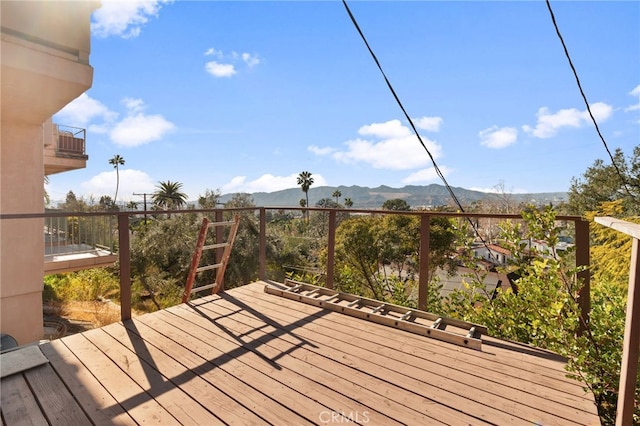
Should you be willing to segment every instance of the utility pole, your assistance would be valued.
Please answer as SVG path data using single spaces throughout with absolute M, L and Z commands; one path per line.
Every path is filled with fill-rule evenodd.
M 145 222 L 146 224 L 147 218 L 147 195 L 154 195 L 150 193 L 143 193 L 137 194 L 139 193 L 133 193 L 134 196 L 143 196 L 144 210 L 145 211 L 144 216 Z

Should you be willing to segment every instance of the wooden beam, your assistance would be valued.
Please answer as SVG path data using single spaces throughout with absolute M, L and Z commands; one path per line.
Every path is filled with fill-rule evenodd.
M 129 215 L 121 212 L 118 216 L 118 245 L 120 273 L 119 279 L 120 283 L 121 320 L 127 320 L 131 319 L 131 281 L 130 250 Z
M 620 375 L 620 382 L 617 407 L 616 426 L 632 425 L 635 402 L 635 392 L 637 380 L 639 354 L 640 346 L 640 240 L 634 237 L 633 241 L 629 279 L 629 284 L 622 359 Z M 639 231 L 640 225 L 636 225 Z
M 421 215 L 420 238 L 419 261 L 419 281 L 418 304 L 419 310 L 427 311 L 428 301 L 429 264 L 430 240 L 429 242 L 430 230 L 430 216 L 426 214 Z
M 623 348 L 620 376 L 620 381 L 617 405 L 616 426 L 631 425 L 633 421 L 633 415 L 635 403 L 635 390 L 637 381 L 639 354 L 640 356 L 640 224 L 633 223 L 609 217 L 594 217 L 595 222 L 611 228 L 633 237 L 630 268 Z

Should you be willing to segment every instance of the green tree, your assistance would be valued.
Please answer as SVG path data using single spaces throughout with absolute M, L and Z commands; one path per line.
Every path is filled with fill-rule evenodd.
M 352 202 L 351 198 L 345 198 L 345 199 L 344 203 L 347 208 L 351 208 L 353 205 L 353 200 Z
M 336 203 L 339 203 L 339 199 L 342 195 L 341 191 L 337 189 L 333 192 L 332 197 L 336 199 L 335 200 Z
M 382 208 L 384 210 L 403 211 L 407 211 L 412 210 L 410 206 L 405 200 L 401 199 L 389 199 L 391 200 L 387 200 L 383 203 Z
M 395 303 L 417 306 L 417 295 L 415 291 L 417 284 L 418 261 L 420 245 L 420 220 L 418 216 L 389 215 L 378 216 L 357 216 L 343 220 L 337 228 L 335 252 L 336 262 L 336 286 L 340 290 Z M 454 223 L 446 218 L 434 218 L 431 223 L 430 244 L 430 277 L 436 277 L 433 272 L 436 268 L 445 266 L 449 269 L 455 267 L 452 260 L 455 249 L 455 239 L 456 233 Z M 435 298 L 433 302 L 437 305 Z
M 205 194 L 199 196 L 198 200 L 198 204 L 200 208 L 205 209 L 214 209 L 218 206 L 221 195 L 219 190 L 213 191 L 209 189 L 206 189 Z
M 113 165 L 113 166 L 116 170 L 117 181 L 116 185 L 116 189 L 113 201 L 114 205 L 116 204 L 119 187 L 119 166 L 126 164 L 124 158 L 117 154 L 115 156 L 110 159 L 109 160 L 109 164 Z
M 588 322 L 582 322 L 577 301 L 581 284 L 578 279 L 572 251 L 557 251 L 553 249 L 564 229 L 555 221 L 555 212 L 550 206 L 539 210 L 531 207 L 522 212 L 525 226 L 512 222 L 501 223 L 502 232 L 500 236 L 503 245 L 508 247 L 517 261 L 508 265 L 504 272 L 513 272 L 516 277 L 517 291 L 499 291 L 494 300 L 479 293 L 471 298 L 468 293 L 481 284 L 477 282 L 469 283 L 467 289 L 454 291 L 447 302 L 447 315 L 486 325 L 490 335 L 537 346 L 556 352 L 568 359 L 567 369 L 571 376 L 581 381 L 587 389 L 593 393 L 602 424 L 615 424 L 615 417 L 625 315 L 626 288 L 615 282 L 609 281 L 611 274 L 595 274 L 591 284 L 591 296 L 592 308 Z M 548 249 L 537 251 L 528 249 L 521 241 L 529 238 L 546 242 Z M 599 268 L 599 255 L 592 258 L 592 263 L 596 272 Z M 612 237 L 603 233 L 593 242 L 598 245 L 600 239 L 608 240 Z M 640 421 L 640 406 L 636 406 L 634 422 Z M 640 379 L 636 386 L 636 398 L 640 400 Z M 601 254 L 606 257 L 611 254 Z
M 621 149 L 616 149 L 613 156 L 613 163 L 607 165 L 602 159 L 597 159 L 585 172 L 581 178 L 572 178 L 567 206 L 569 214 L 583 215 L 586 211 L 597 211 L 601 203 L 619 200 L 623 200 L 623 204 L 626 215 L 636 215 L 640 214 L 640 173 L 640 144 L 634 148 L 632 155 L 627 159 Z
M 156 190 L 151 197 L 154 204 L 161 209 L 170 210 L 179 209 L 187 203 L 187 195 L 181 191 L 183 184 L 179 182 L 165 181 L 167 182 L 161 182 L 156 186 Z
M 314 180 L 311 173 L 307 171 L 302 171 L 297 178 L 297 184 L 301 186 L 301 188 L 305 195 L 305 206 L 309 206 L 308 192 L 310 188 L 314 182 Z M 307 219 L 308 217 L 308 211 L 307 213 Z

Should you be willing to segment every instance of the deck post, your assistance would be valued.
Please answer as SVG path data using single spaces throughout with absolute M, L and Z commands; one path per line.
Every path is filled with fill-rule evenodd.
M 329 219 L 327 256 L 326 275 L 326 287 L 333 290 L 334 284 L 334 276 L 335 254 L 335 242 L 336 220 L 336 210 L 332 209 L 329 213 Z
M 581 312 L 581 323 L 579 329 L 581 335 L 588 323 L 591 308 L 590 301 L 590 277 L 591 273 L 589 269 L 590 264 L 589 243 L 589 222 L 585 220 L 575 220 L 576 244 L 576 267 L 585 267 L 585 269 L 577 273 L 578 283 L 582 284 L 578 292 L 578 302 Z
M 223 226 L 215 226 L 215 242 L 217 243 L 225 241 L 224 231 L 225 231 Z M 220 247 L 215 249 L 215 263 L 220 262 L 224 255 L 224 248 Z M 215 221 L 220 222 L 224 221 L 223 210 L 215 210 Z M 217 283 L 218 285 L 216 293 L 224 292 L 224 274 Z
M 430 229 L 430 214 L 421 214 L 420 237 L 419 262 L 419 281 L 418 304 L 418 309 L 427 311 L 428 301 L 429 264 L 429 257 L 430 245 L 429 241 Z
M 131 319 L 131 271 L 130 260 L 129 215 L 126 213 L 119 213 L 117 217 L 118 221 L 118 245 L 120 273 L 119 277 L 120 283 L 121 320 L 127 320 Z
M 266 210 L 264 207 L 260 207 L 259 210 L 259 274 L 259 280 L 266 280 Z
M 617 406 L 616 425 L 619 426 L 632 424 L 635 401 L 635 392 L 638 368 L 640 345 L 640 244 L 639 238 L 633 238 L 632 248 L 625 326 L 622 361 L 621 365 L 619 390 Z

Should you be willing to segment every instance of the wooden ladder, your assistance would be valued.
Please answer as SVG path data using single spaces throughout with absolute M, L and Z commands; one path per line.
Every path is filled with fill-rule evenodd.
M 220 290 L 227 264 L 236 235 L 239 224 L 239 215 L 235 215 L 234 219 L 230 221 L 210 222 L 208 218 L 204 217 L 202 223 L 199 234 L 186 283 L 182 299 L 182 303 L 186 303 L 190 298 L 192 294 L 212 289 L 212 294 L 216 294 Z M 226 241 L 216 242 L 212 244 L 206 244 L 207 236 L 209 229 L 219 227 L 226 227 L 230 227 L 228 237 Z M 222 256 L 218 263 L 207 265 L 199 266 L 202 255 L 205 250 L 212 250 L 224 248 Z M 194 286 L 194 284 L 197 274 L 209 270 L 217 270 L 215 281 L 212 283 Z
M 265 292 L 356 317 L 371 321 L 469 348 L 481 350 L 481 334 L 488 334 L 485 326 L 440 316 L 416 309 L 412 309 L 330 289 L 296 281 L 285 279 L 284 288 L 267 284 L 264 289 Z

